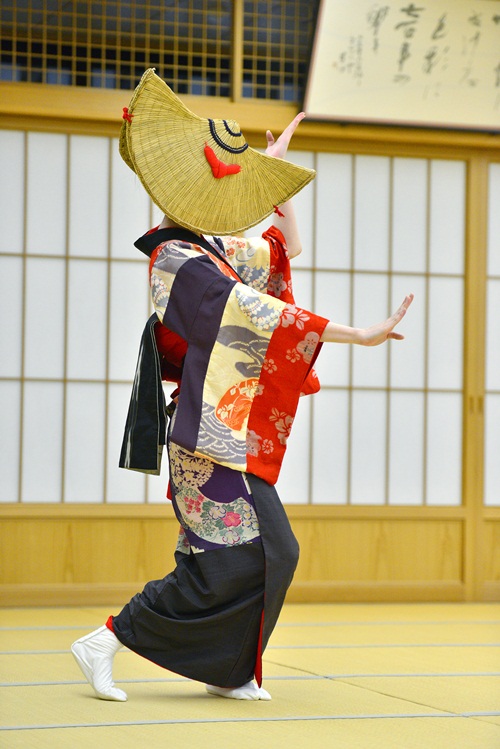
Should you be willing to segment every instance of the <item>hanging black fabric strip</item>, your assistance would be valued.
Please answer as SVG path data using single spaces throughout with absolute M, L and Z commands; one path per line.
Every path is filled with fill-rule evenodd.
M 136 369 L 119 462 L 121 468 L 159 475 L 161 467 L 161 460 L 166 438 L 167 412 L 161 377 L 161 365 L 154 332 L 155 325 L 160 323 L 155 312 L 147 322 L 142 335 Z

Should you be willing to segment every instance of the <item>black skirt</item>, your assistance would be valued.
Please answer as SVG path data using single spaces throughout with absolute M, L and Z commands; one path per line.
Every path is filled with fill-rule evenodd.
M 260 659 L 275 626 L 298 561 L 299 548 L 275 488 L 256 476 L 246 473 L 260 526 L 260 542 L 189 554 L 176 553 L 176 568 L 163 579 L 149 582 L 113 619 L 113 629 L 120 642 L 135 652 L 162 667 L 189 678 L 221 687 L 239 687 L 256 676 L 260 683 L 261 666 Z

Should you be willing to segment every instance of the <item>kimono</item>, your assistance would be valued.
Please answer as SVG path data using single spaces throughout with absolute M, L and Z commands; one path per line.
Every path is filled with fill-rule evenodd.
M 110 623 L 121 643 L 161 666 L 187 677 L 222 687 L 238 687 L 255 677 L 260 686 L 262 675 L 261 657 L 278 617 L 298 560 L 298 546 L 274 486 L 277 480 L 300 395 L 316 392 L 320 387 L 313 368 L 327 320 L 294 305 L 289 261 L 283 236 L 274 226 L 259 239 L 250 240 L 230 237 L 206 239 L 182 228 L 163 229 L 149 233 L 135 243 L 150 259 L 150 285 L 155 314 L 150 318 L 142 339 L 120 464 L 135 470 L 158 473 L 163 445 L 167 441 L 170 472 L 169 493 L 180 527 L 175 570 L 161 580 L 151 581 Z M 173 380 L 179 387 L 168 409 L 164 402 L 161 379 Z

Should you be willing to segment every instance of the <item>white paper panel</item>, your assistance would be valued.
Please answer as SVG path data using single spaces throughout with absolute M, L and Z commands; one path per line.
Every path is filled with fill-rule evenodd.
M 149 315 L 149 307 L 148 265 L 146 257 L 144 263 L 131 263 L 117 262 L 111 264 L 111 297 L 110 318 L 111 322 L 110 361 L 109 378 L 122 380 L 127 379 L 132 380 L 134 376 L 141 335 Z
M 392 387 L 411 388 L 423 388 L 425 383 L 425 345 L 426 331 L 425 327 L 426 307 L 426 285 L 424 277 L 410 276 L 400 276 L 394 275 L 392 279 L 392 300 L 391 309 L 395 311 L 408 293 L 414 293 L 415 297 L 409 310 L 396 330 L 405 336 L 404 341 L 392 341 L 388 343 L 390 347 L 390 382 Z
M 134 259 L 143 254 L 133 246 L 134 241 L 150 229 L 150 208 L 151 202 L 139 179 L 123 161 L 118 153 L 118 140 L 114 139 L 111 144 L 112 149 L 111 220 L 111 256 L 132 259 Z
M 295 264 L 310 268 L 313 264 L 313 255 L 314 233 L 313 225 L 314 219 L 314 181 L 300 191 L 293 199 L 293 205 L 297 220 L 302 247 L 302 252 L 299 257 L 295 260 Z M 300 151 L 289 151 L 287 159 L 295 164 L 311 169 L 315 168 L 314 154 L 310 152 Z
M 151 221 L 152 227 L 150 228 L 158 226 L 162 222 L 164 215 L 160 208 L 154 204 L 150 199 L 149 201 L 149 209 L 152 219 Z
M 20 384 L 16 382 L 0 382 L 0 402 L 2 445 L 0 452 L 0 502 L 17 502 L 18 498 L 20 439 Z
M 25 376 L 30 377 L 62 377 L 64 372 L 64 336 L 65 314 L 65 260 L 28 258 L 26 265 L 26 321 L 24 346 L 25 350 Z
M 316 309 L 313 309 L 313 292 L 312 283 L 313 285 L 312 271 L 298 270 L 292 270 L 293 293 L 297 306 L 309 311 L 316 312 Z
M 108 418 L 107 465 L 107 501 L 111 503 L 143 503 L 145 499 L 145 474 L 138 472 L 119 468 L 119 459 L 124 430 L 131 392 L 131 385 L 123 384 L 109 385 Z
M 166 493 L 169 480 L 169 473 L 168 456 L 166 448 L 164 448 L 161 466 L 161 472 L 159 476 L 149 475 L 146 476 L 147 491 L 147 502 L 155 504 L 166 504 L 170 505 L 170 501 L 166 499 Z M 170 401 L 170 394 L 173 389 L 170 383 L 164 383 L 163 386 L 167 405 Z
M 465 194 L 465 163 L 460 161 L 432 160 L 431 165 L 430 211 L 430 273 L 463 273 L 464 269 Z
M 22 321 L 22 259 L 15 257 L 0 257 L 0 376 L 15 377 L 20 376 L 21 370 Z
M 390 161 L 389 157 L 367 156 L 355 156 L 354 252 L 354 264 L 356 269 L 384 270 L 388 269 L 389 251 L 389 224 L 390 208 L 389 204 L 390 186 Z
M 354 280 L 354 313 L 353 326 L 358 327 L 368 327 L 386 319 L 389 313 L 388 282 L 387 276 L 357 274 Z M 387 344 L 376 347 L 366 347 L 358 345 L 353 345 L 353 385 L 362 387 L 387 386 L 388 368 L 388 355 Z
M 149 475 L 146 476 L 147 488 L 147 504 L 163 504 L 170 505 L 170 500 L 166 499 L 166 494 L 169 478 L 167 454 L 165 451 L 163 458 L 161 474 L 159 476 Z
M 351 504 L 360 504 L 377 505 L 384 504 L 386 500 L 386 469 L 385 471 L 387 397 L 385 393 L 362 391 L 354 391 L 352 395 L 352 439 L 351 472 Z
M 490 506 L 500 506 L 500 461 L 499 457 L 500 435 L 500 395 L 496 394 L 491 394 L 486 396 L 485 403 L 485 478 L 484 497 L 485 505 Z
M 351 267 L 352 229 L 351 225 L 352 207 L 352 156 L 340 154 L 321 153 L 317 155 L 316 198 L 316 265 L 321 268 L 338 268 L 345 269 Z
M 487 281 L 487 328 L 486 361 L 486 390 L 500 390 L 500 328 L 499 324 L 500 318 L 500 280 L 495 279 Z
M 427 189 L 427 161 L 422 159 L 404 158 L 395 158 L 393 164 L 393 198 L 392 215 L 393 227 L 392 268 L 398 272 L 424 272 L 426 267 Z
M 288 443 L 279 479 L 276 486 L 280 498 L 283 503 L 294 504 L 304 504 L 309 502 L 309 472 L 310 457 L 309 453 L 310 439 L 310 418 L 311 400 L 308 396 L 300 399 L 291 434 Z
M 423 501 L 424 413 L 424 396 L 420 393 L 404 393 L 393 392 L 390 396 L 389 472 L 389 503 L 395 505 L 420 505 Z
M 72 135 L 70 139 L 70 180 L 69 253 L 75 255 L 107 257 L 109 194 L 109 139 L 104 137 L 82 136 Z
M 24 413 L 22 463 L 22 501 L 56 503 L 61 501 L 62 456 L 63 387 L 62 383 L 26 382 L 24 388 Z
M 426 456 L 427 466 L 427 501 L 429 505 L 461 505 L 462 457 L 462 395 L 453 393 L 429 393 L 428 400 Z
M 67 156 L 67 136 L 62 134 L 44 133 L 28 133 L 27 236 L 27 249 L 29 253 L 58 254 L 63 255 L 66 250 Z
M 78 379 L 104 379 L 106 375 L 106 339 L 107 317 L 107 263 L 88 260 L 69 260 L 69 267 L 68 336 L 67 377 Z
M 310 183 L 293 198 L 293 205 L 298 225 L 302 248 L 302 252 L 292 263 L 304 267 L 311 267 L 313 263 L 313 215 L 314 185 Z M 296 151 L 289 151 L 287 160 L 298 165 L 314 169 L 314 154 L 310 152 Z M 243 233 L 246 238 L 259 237 L 273 225 L 273 213 L 260 222 Z M 264 149 L 257 149 L 262 153 Z
M 0 252 L 19 253 L 23 252 L 24 196 L 24 161 L 25 133 L 0 129 L 0 225 L 2 229 L 0 233 Z
M 429 327 L 428 350 L 428 384 L 431 389 L 461 389 L 463 382 L 463 283 L 462 279 L 447 278 L 431 278 L 429 282 Z
M 66 502 L 98 503 L 103 501 L 104 480 L 105 384 L 69 383 L 67 387 L 66 418 L 65 475 L 64 498 Z
M 489 167 L 488 234 L 488 275 L 500 275 L 500 163 L 491 163 Z
M 348 470 L 349 396 L 348 392 L 344 390 L 323 390 L 314 396 L 313 470 L 312 477 L 313 483 L 312 500 L 314 504 L 346 504 L 348 499 Z
M 350 324 L 350 275 L 344 273 L 318 272 L 315 278 L 316 283 L 315 296 L 315 312 L 329 320 L 337 323 L 346 325 Z M 350 354 L 350 345 L 341 344 L 324 343 L 315 365 L 320 381 L 323 385 L 342 386 L 347 386 L 349 382 Z

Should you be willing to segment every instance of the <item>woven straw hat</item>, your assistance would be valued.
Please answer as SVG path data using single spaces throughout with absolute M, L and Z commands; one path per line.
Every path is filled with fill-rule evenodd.
M 214 120 L 201 118 L 190 111 L 152 69 L 148 69 L 142 77 L 128 108 L 124 108 L 124 119 L 120 136 L 120 154 L 129 167 L 136 173 L 154 202 L 172 220 L 189 229 L 212 235 L 221 235 L 243 231 L 261 221 L 298 192 L 314 178 L 316 172 L 280 159 L 267 156 L 249 147 L 240 131 L 239 124 L 231 120 Z

